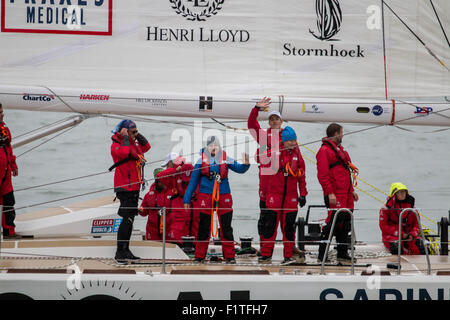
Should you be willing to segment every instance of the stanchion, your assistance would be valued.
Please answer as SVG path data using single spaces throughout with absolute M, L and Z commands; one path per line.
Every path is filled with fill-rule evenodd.
M 427 240 L 425 238 L 418 213 L 416 209 L 410 208 L 406 208 L 401 211 L 399 219 L 399 229 L 398 234 L 399 232 L 398 251 L 398 266 L 397 275 L 400 275 L 401 271 L 401 263 L 402 235 L 402 221 L 403 215 L 404 213 L 409 211 L 414 213 L 416 217 L 419 227 L 421 234 L 424 247 L 427 261 L 427 274 L 430 275 L 431 273 L 431 269 L 428 250 L 427 244 Z
M 162 259 L 162 273 L 165 274 L 166 274 L 166 268 L 165 264 L 166 264 L 165 258 L 166 242 L 166 208 L 164 207 L 162 208 L 163 222 L 163 236 L 162 234 L 163 240 Z
M 351 217 L 351 274 L 354 275 L 354 242 L 355 238 L 354 229 L 354 218 L 353 213 L 350 209 L 344 208 L 340 208 L 342 209 L 337 210 L 334 215 L 330 232 L 326 248 L 321 265 L 321 275 L 325 274 L 324 270 L 325 264 L 325 262 L 327 258 L 329 249 L 334 232 L 334 229 L 337 216 L 342 212 L 350 213 Z

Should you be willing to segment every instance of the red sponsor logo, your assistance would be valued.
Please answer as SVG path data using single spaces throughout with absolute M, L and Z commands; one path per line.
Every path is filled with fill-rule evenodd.
M 92 226 L 96 227 L 97 226 L 113 226 L 114 224 L 114 219 L 104 219 L 100 220 L 93 220 Z
M 110 97 L 109 95 L 105 95 L 89 94 L 81 94 L 80 96 L 80 100 L 93 100 L 108 101 Z

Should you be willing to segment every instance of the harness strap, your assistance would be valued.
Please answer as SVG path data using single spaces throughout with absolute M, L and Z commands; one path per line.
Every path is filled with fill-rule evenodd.
M 211 236 L 214 238 L 218 236 L 218 217 L 217 210 L 219 206 L 220 190 L 220 184 L 219 179 L 215 179 L 214 186 L 212 196 L 211 220 Z M 214 212 L 216 212 L 216 228 L 214 232 L 214 229 Z M 220 179 L 220 174 L 219 177 Z
M 134 160 L 130 157 L 123 159 L 115 163 L 108 169 L 110 172 L 117 167 L 129 161 Z

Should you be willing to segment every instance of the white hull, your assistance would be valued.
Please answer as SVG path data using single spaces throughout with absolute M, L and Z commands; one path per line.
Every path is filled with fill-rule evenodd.
M 68 289 L 67 283 L 76 284 L 76 276 L 64 274 L 0 274 L 0 280 L 1 286 L 0 295 L 13 292 L 25 295 L 33 299 L 70 300 L 77 300 L 99 295 L 105 295 L 119 299 L 136 300 L 142 299 L 153 300 L 198 299 L 211 300 L 230 300 L 235 294 L 254 300 L 332 300 L 336 299 L 355 300 L 449 300 L 450 290 L 450 276 L 381 276 L 381 288 L 368 288 L 368 283 L 373 283 L 372 276 L 325 275 L 288 275 L 272 274 L 267 276 L 259 275 L 183 275 L 149 274 L 140 273 L 131 275 L 97 274 L 84 274 L 79 276 L 79 289 Z

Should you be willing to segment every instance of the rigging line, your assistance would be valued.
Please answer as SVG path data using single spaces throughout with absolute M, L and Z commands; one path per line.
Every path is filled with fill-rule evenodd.
M 82 113 L 80 112 L 79 112 L 74 109 L 67 103 L 57 94 L 52 90 L 49 87 L 45 86 L 41 86 L 43 87 L 50 91 L 52 93 L 65 105 L 73 112 L 76 113 Z
M 386 0 L 382 0 L 383 3 L 399 20 L 415 37 L 425 48 L 431 56 L 435 58 L 446 70 L 450 72 L 450 70 L 438 56 L 432 51 L 428 47 L 422 39 L 405 23 L 403 19 L 400 18 L 397 14 L 385 1 Z
M 126 117 L 131 120 L 141 121 L 155 123 L 166 123 L 170 124 L 181 125 L 189 127 L 195 127 L 195 123 L 193 124 L 189 124 L 186 122 L 178 122 L 166 120 L 154 120 L 152 119 L 135 116 L 125 114 L 121 116 L 119 115 L 106 115 L 102 114 L 101 116 L 106 118 L 117 119 L 122 119 Z M 203 126 L 202 124 L 202 128 L 217 130 L 222 130 L 220 129 L 211 127 Z
M 47 183 L 39 185 L 32 186 L 14 190 L 15 193 L 28 190 L 42 187 L 52 185 L 68 182 L 91 177 L 108 173 L 111 173 L 108 171 L 103 171 L 105 172 L 101 172 L 87 175 L 63 180 Z
M 445 38 L 449 47 L 450 47 L 450 43 L 446 33 L 441 22 L 438 14 L 436 10 L 432 0 L 430 0 L 430 2 L 432 6 L 434 12 L 438 21 Z
M 63 122 L 71 118 L 69 117 L 62 119 L 49 124 L 47 124 L 38 128 L 32 130 L 28 132 L 21 134 L 17 136 L 13 137 L 13 139 L 17 139 L 21 137 L 32 133 L 40 130 L 49 126 L 52 126 Z
M 248 129 L 246 128 L 237 128 L 227 125 L 223 122 L 217 120 L 213 118 L 211 118 L 212 120 L 218 124 L 219 124 L 227 128 L 228 129 L 234 130 L 235 131 L 240 130 L 244 131 L 248 131 Z
M 381 0 L 382 22 L 382 27 L 383 47 L 384 65 L 385 85 L 385 96 L 386 100 L 388 100 L 387 79 L 387 69 L 386 52 L 385 33 L 385 18 L 384 11 L 383 0 Z
M 29 149 L 15 157 L 18 158 L 30 152 L 52 140 L 69 131 L 76 127 L 77 125 L 74 126 L 69 128 L 61 132 L 49 139 L 41 143 L 36 146 Z
M 347 133 L 344 135 L 348 135 L 361 132 L 366 131 L 384 126 L 386 125 L 384 124 L 380 124 L 382 125 L 378 125 L 363 129 Z M 323 141 L 320 139 L 320 140 L 313 141 L 306 143 L 298 145 L 303 147 L 307 145 L 312 144 Z M 243 143 L 247 143 L 247 141 L 240 143 L 235 143 L 231 145 L 223 146 L 224 150 L 226 147 L 235 146 Z M 403 121 L 411 119 L 416 117 L 411 117 L 409 118 L 408 118 L 396 121 L 394 124 Z M 158 162 L 162 162 L 164 160 L 158 160 L 151 162 L 147 163 L 147 165 L 153 164 Z M 71 127 L 59 134 L 57 135 L 64 133 L 69 130 L 74 128 L 75 127 Z M 450 109 L 450 108 L 442 110 L 435 112 L 436 113 L 442 112 L 447 110 Z M 148 182 L 152 181 L 152 179 L 147 179 L 144 181 Z M 196 152 L 195 152 L 190 154 L 190 155 L 194 155 L 198 153 Z M 101 190 L 103 191 L 108 190 L 110 189 L 104 189 L 106 190 Z M 253 156 L 249 158 L 253 158 L 255 156 Z M 58 201 L 60 200 L 54 200 L 56 201 L 54 202 Z M 55 138 L 54 136 L 52 139 Z M 74 180 L 76 179 L 75 177 Z M 97 191 L 100 192 L 102 191 Z
M 354 133 L 358 133 L 364 131 L 373 129 L 386 125 L 379 125 L 371 127 L 352 132 L 347 133 L 344 135 L 349 135 Z M 314 153 L 316 153 L 315 152 L 305 146 L 319 142 L 321 142 L 321 140 L 315 140 L 317 141 L 313 141 L 298 145 L 301 146 L 309 150 Z M 246 141 L 239 143 L 235 143 L 231 145 L 223 146 L 224 150 L 225 148 L 235 146 L 243 143 L 247 143 L 247 141 Z M 163 159 L 159 159 L 161 160 L 157 160 L 146 163 L 147 165 L 151 165 L 163 161 Z M 376 190 L 382 193 L 384 193 L 378 189 L 362 180 L 359 177 L 358 179 L 367 184 Z M 78 178 L 71 178 L 70 181 L 75 181 L 73 180 L 81 179 L 86 177 L 88 176 L 82 176 Z M 197 151 L 188 155 L 182 155 L 184 156 L 197 155 Z M 402 120 L 395 121 L 394 124 L 401 121 L 407 120 L 409 119 L 404 119 Z M 27 190 L 32 188 L 36 188 L 40 186 L 34 186 L 36 187 L 32 187 L 26 188 Z M 99 175 L 103 173 L 99 173 L 95 174 L 93 174 L 90 176 Z M 59 182 L 55 182 L 54 184 L 62 182 L 64 182 L 67 180 L 63 180 Z M 152 181 L 150 179 L 146 179 L 147 183 L 148 182 Z M 21 191 L 24 189 L 19 189 L 21 190 L 17 190 L 17 191 Z M 254 159 L 254 156 L 249 157 Z M 441 112 L 442 111 L 438 111 L 437 113 Z M 65 131 L 61 133 L 61 134 L 65 132 Z M 73 128 L 68 128 L 70 129 L 74 128 L 72 127 Z M 107 117 L 106 114 L 105 117 Z M 446 110 L 441 110 L 444 111 Z

